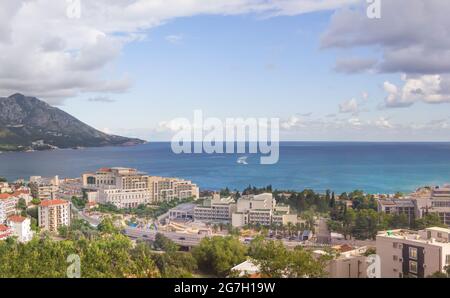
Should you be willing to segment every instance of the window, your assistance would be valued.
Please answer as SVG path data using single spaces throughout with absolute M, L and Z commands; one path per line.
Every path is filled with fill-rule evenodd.
M 410 273 L 414 273 L 417 274 L 417 268 L 418 270 L 417 262 L 415 261 L 410 261 L 409 264 L 409 271 Z
M 437 236 L 438 238 L 442 238 L 442 233 L 438 233 Z
M 410 247 L 409 250 L 409 257 L 410 259 L 414 259 L 417 260 L 417 248 Z
M 394 261 L 397 261 L 398 260 L 398 256 L 394 255 L 393 258 Z
M 395 241 L 393 244 L 393 248 L 397 248 L 398 246 L 398 245 Z
M 450 265 L 450 255 L 446 255 L 446 265 Z

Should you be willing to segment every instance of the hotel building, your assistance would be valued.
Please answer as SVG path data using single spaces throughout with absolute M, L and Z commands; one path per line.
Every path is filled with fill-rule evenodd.
M 186 180 L 174 178 L 158 177 L 154 176 L 150 176 L 148 179 L 148 184 L 151 191 L 151 199 L 152 203 L 160 202 L 165 201 L 170 201 L 176 198 L 180 199 L 193 198 L 199 198 L 199 187 L 191 182 Z
M 381 261 L 381 278 L 417 277 L 422 278 L 427 277 L 437 272 L 443 272 L 446 266 L 450 266 L 450 229 L 446 229 L 434 227 L 417 232 L 405 230 L 397 230 L 380 232 L 376 238 L 376 251 Z
M 53 200 L 46 200 L 42 201 L 38 208 L 38 219 L 39 227 L 45 230 L 53 232 L 57 232 L 59 227 L 66 226 L 70 226 L 71 220 L 71 203 L 68 201 L 57 199 Z
M 176 198 L 183 199 L 191 197 L 199 198 L 199 188 L 194 184 L 189 181 L 174 178 L 152 177 L 135 169 L 115 167 L 117 168 L 104 168 L 100 169 L 95 173 L 87 173 L 82 175 L 82 184 L 84 189 L 89 192 L 90 197 L 95 199 L 97 203 L 110 203 L 119 208 L 134 208 L 142 204 L 148 204 L 172 200 Z
M 239 199 L 237 203 L 237 208 L 236 212 L 232 214 L 232 225 L 235 227 L 241 227 L 250 224 L 259 224 L 267 227 L 273 223 L 278 224 L 286 224 L 290 222 L 294 224 L 297 223 L 297 215 L 293 214 L 289 214 L 289 207 L 280 205 L 281 206 L 276 206 L 276 202 L 271 193 L 264 193 L 264 194 L 244 196 Z
M 97 191 L 97 203 L 110 203 L 119 208 L 134 208 L 142 204 L 148 204 L 151 200 L 151 194 L 148 185 L 148 176 L 134 169 L 116 167 L 118 168 L 101 168 L 95 173 L 88 173 L 82 175 L 83 188 L 89 191 Z
M 194 212 L 194 219 L 203 221 L 212 222 L 230 222 L 232 218 L 232 214 L 236 211 L 236 203 L 233 198 L 229 197 L 225 198 L 220 198 L 220 194 L 214 194 L 213 198 L 205 199 L 202 205 L 195 207 Z

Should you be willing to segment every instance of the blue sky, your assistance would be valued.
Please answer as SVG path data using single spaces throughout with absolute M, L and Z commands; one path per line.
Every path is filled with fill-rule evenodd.
M 95 32 L 102 31 L 110 43 L 100 44 L 97 37 L 92 51 L 83 52 L 87 47 L 67 37 L 68 32 L 58 37 L 64 41 L 61 51 L 66 55 L 71 51 L 82 54 L 74 57 L 75 61 L 85 59 L 88 54 L 93 56 L 92 61 L 106 61 L 88 75 L 105 80 L 123 80 L 127 86 L 117 92 L 108 89 L 111 83 L 102 88 L 74 86 L 74 92 L 54 94 L 47 90 L 15 90 L 30 95 L 36 95 L 72 114 L 81 120 L 103 131 L 153 140 L 168 140 L 173 133 L 160 125 L 177 117 L 192 118 L 194 109 L 201 109 L 206 117 L 280 117 L 283 126 L 282 138 L 287 140 L 406 141 L 447 141 L 449 116 L 448 98 L 440 84 L 446 80 L 447 70 L 431 72 L 425 70 L 411 72 L 404 67 L 394 71 L 381 69 L 390 63 L 397 66 L 396 61 L 388 61 L 399 50 L 376 32 L 396 20 L 389 12 L 376 24 L 364 16 L 364 4 L 349 6 L 344 4 L 352 1 L 334 1 L 345 3 L 335 9 L 319 9 L 311 13 L 299 13 L 288 11 L 276 17 L 265 14 L 241 11 L 223 14 L 195 12 L 161 17 L 157 25 L 140 25 L 139 30 L 95 27 Z M 381 66 L 377 69 L 372 65 L 352 72 L 334 69 L 340 60 L 347 60 L 352 65 L 358 65 L 357 59 L 375 60 Z M 353 39 L 350 45 L 341 46 L 349 31 Z M 370 38 L 366 40 L 363 32 L 351 31 L 365 28 Z M 359 15 L 346 23 L 345 18 L 352 13 Z M 400 30 L 415 30 L 413 25 L 410 29 L 400 28 L 397 36 L 408 33 Z M 0 90 L 12 90 L 11 86 L 2 86 L 0 73 Z M 405 43 L 401 49 L 413 48 L 418 45 Z M 45 5 L 46 1 L 35 0 L 36 4 Z M 12 36 L 16 24 L 11 20 Z M 87 19 L 91 12 L 84 10 Z M 304 0 L 284 2 L 300 3 Z M 419 40 L 421 46 L 427 42 Z M 420 0 L 410 2 L 420 4 Z

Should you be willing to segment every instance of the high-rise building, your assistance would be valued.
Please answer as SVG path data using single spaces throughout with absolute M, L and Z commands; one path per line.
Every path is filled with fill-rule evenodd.
M 46 230 L 53 232 L 57 232 L 60 227 L 65 226 L 70 226 L 71 220 L 71 204 L 69 201 L 58 199 L 52 200 L 46 200 L 42 201 L 38 208 L 38 219 L 39 227 Z

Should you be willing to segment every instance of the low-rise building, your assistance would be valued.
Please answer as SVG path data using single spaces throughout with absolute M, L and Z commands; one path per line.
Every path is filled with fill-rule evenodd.
M 450 229 L 446 229 L 434 227 L 423 230 L 418 232 L 406 230 L 402 230 L 384 231 L 379 233 L 376 238 L 376 250 L 381 262 L 381 278 L 417 277 L 421 278 L 429 276 L 437 272 L 443 272 L 446 266 L 450 266 Z
M 58 199 L 48 200 L 42 201 L 38 208 L 38 219 L 39 227 L 45 230 L 53 232 L 57 232 L 60 227 L 65 226 L 70 226 L 71 220 L 71 204 L 69 201 Z
M 236 274 L 239 277 L 243 277 L 258 278 L 261 276 L 260 273 L 260 268 L 259 266 L 255 264 L 255 262 L 250 259 L 249 259 L 237 265 L 231 269 L 231 272 Z
M 416 216 L 416 205 L 414 200 L 406 198 L 402 199 L 390 198 L 392 199 L 381 199 L 377 201 L 378 207 L 378 212 L 383 212 L 387 214 L 404 215 L 406 216 L 410 225 L 414 223 Z
M 428 187 L 419 189 L 414 193 L 410 196 L 416 201 L 416 212 L 419 218 L 423 216 L 428 213 L 434 213 L 438 214 L 440 218 L 443 223 L 450 226 L 450 185 L 445 185 L 442 187 L 437 186 L 433 188 Z
M 33 238 L 33 233 L 31 229 L 31 222 L 29 218 L 24 217 L 16 215 L 12 216 L 10 216 L 7 221 L 7 225 L 11 228 L 13 236 L 17 237 L 18 241 L 24 243 L 28 242 L 29 241 Z
M 194 219 L 194 210 L 196 206 L 195 204 L 191 203 L 185 203 L 177 206 L 169 210 L 169 219 L 172 220 L 190 220 Z
M 234 199 L 230 197 L 225 198 L 221 198 L 219 194 L 214 194 L 213 198 L 209 198 L 204 200 L 202 205 L 196 206 L 194 210 L 194 219 L 203 221 L 212 222 L 230 222 L 233 214 L 236 210 L 236 203 Z

